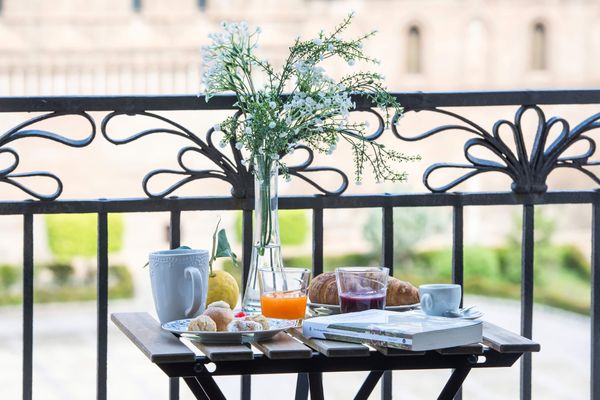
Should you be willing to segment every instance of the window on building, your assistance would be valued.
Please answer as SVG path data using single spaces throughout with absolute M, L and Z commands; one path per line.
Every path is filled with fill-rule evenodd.
M 540 23 L 536 23 L 533 28 L 532 37 L 531 60 L 531 68 L 535 70 L 543 70 L 547 69 L 547 33 L 544 24 Z
M 207 0 L 197 0 L 198 7 L 200 11 L 205 11 L 206 7 Z
M 132 0 L 132 8 L 134 12 L 140 12 L 142 8 L 142 0 Z
M 413 74 L 417 74 L 422 72 L 422 42 L 420 29 L 416 26 L 411 26 L 408 31 L 407 44 L 406 60 L 407 72 Z

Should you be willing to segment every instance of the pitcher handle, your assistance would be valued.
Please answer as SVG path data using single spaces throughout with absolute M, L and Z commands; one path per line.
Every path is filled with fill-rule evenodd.
M 202 296 L 203 278 L 200 272 L 197 268 L 191 267 L 187 267 L 184 272 L 186 279 L 191 279 L 192 287 L 192 303 L 189 308 L 185 309 L 185 314 L 186 318 L 191 318 L 197 313 L 200 308 L 202 301 Z

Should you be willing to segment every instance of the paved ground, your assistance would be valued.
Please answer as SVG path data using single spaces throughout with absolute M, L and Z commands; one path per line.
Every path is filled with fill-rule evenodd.
M 35 306 L 35 318 L 34 399 L 63 400 L 94 399 L 95 377 L 95 306 L 90 304 Z M 534 356 L 533 392 L 536 399 L 587 399 L 589 384 L 589 319 L 548 308 L 536 307 L 534 321 L 534 336 L 542 345 L 542 352 Z M 109 340 L 108 390 L 110 399 L 167 399 L 167 379 L 110 323 Z M 18 399 L 21 395 L 21 317 L 19 308 L 0 309 L 0 399 Z M 465 384 L 465 399 L 518 399 L 519 370 L 516 366 L 510 369 L 474 371 Z M 394 374 L 395 399 L 420 399 L 435 398 L 449 372 L 406 372 Z M 477 297 L 467 297 L 466 304 L 477 303 L 484 312 L 486 319 L 518 331 L 518 303 Z M 276 377 L 260 377 L 253 380 L 253 394 L 257 400 L 293 398 L 294 376 L 283 375 Z M 353 373 L 338 373 L 325 375 L 325 394 L 328 399 L 351 399 L 365 374 Z M 138 301 L 116 302 L 110 304 L 110 312 L 133 310 L 151 310 L 152 304 Z M 238 378 L 218 379 L 228 399 L 239 398 Z M 182 391 L 182 399 L 192 399 L 185 387 Z M 278 390 L 272 390 L 275 382 Z

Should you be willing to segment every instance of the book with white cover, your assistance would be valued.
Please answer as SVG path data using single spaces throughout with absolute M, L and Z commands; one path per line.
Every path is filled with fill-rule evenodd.
M 303 335 L 307 337 L 362 343 L 367 343 L 415 351 L 422 351 L 452 347 L 482 342 L 482 325 L 481 321 L 429 316 L 419 311 L 397 312 L 381 310 L 368 310 L 359 312 L 311 318 L 303 321 Z

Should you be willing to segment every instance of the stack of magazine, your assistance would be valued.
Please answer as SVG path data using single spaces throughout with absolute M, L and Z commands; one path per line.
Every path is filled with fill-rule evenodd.
M 482 342 L 482 325 L 481 321 L 429 316 L 420 311 L 398 312 L 379 310 L 367 310 L 367 311 L 319 317 L 308 319 L 303 322 L 303 335 L 307 337 L 360 343 L 364 343 L 413 351 L 424 351 L 458 346 Z

